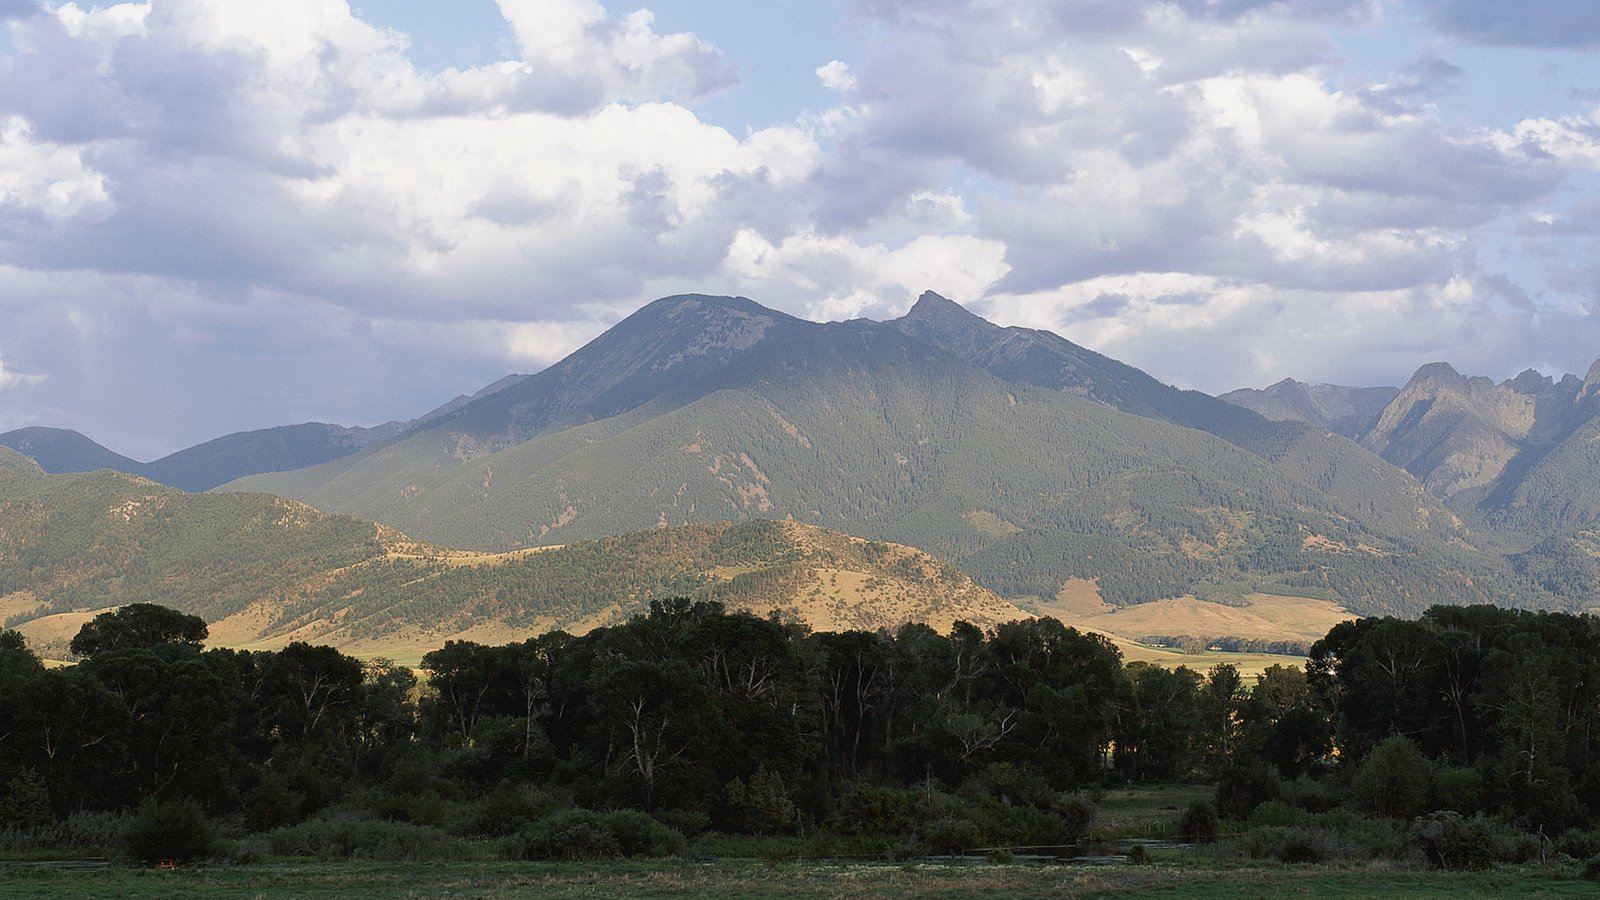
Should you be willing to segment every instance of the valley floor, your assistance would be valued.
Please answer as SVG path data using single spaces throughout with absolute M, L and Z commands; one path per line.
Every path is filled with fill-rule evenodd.
M 1202 867 L 1177 864 L 1135 866 L 776 863 L 747 861 L 534 864 L 497 862 L 417 863 L 359 862 L 301 862 L 200 866 L 169 871 L 115 866 L 87 869 L 0 862 L 0 895 L 10 898 L 335 898 L 342 900 L 422 898 L 554 898 L 715 896 L 748 898 L 919 897 L 1091 898 L 1120 896 L 1217 898 L 1344 897 L 1423 898 L 1594 896 L 1595 884 L 1578 878 L 1576 866 L 1532 865 L 1477 873 L 1435 872 L 1393 867 L 1290 866 L 1265 868 Z

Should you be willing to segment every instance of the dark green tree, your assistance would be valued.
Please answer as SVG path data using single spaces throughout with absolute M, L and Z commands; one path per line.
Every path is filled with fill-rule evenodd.
M 202 618 L 150 603 L 132 603 L 110 612 L 102 613 L 82 626 L 69 645 L 70 651 L 80 656 L 89 657 L 106 651 L 128 649 L 148 649 L 163 645 L 185 645 L 198 648 L 208 636 L 208 628 Z

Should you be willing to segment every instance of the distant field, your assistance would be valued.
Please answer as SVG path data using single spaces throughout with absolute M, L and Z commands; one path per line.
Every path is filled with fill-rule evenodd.
M 1255 593 L 1246 597 L 1247 605 L 1230 606 L 1189 597 L 1162 600 L 1119 608 L 1103 603 L 1093 581 L 1071 580 L 1049 601 L 1036 600 L 1030 607 L 1036 613 L 1055 617 L 1070 626 L 1103 634 L 1115 643 L 1126 661 L 1144 661 L 1171 668 L 1184 665 L 1201 672 L 1221 663 L 1234 664 L 1246 678 L 1256 676 L 1272 665 L 1303 666 L 1304 658 L 1274 654 L 1213 652 L 1193 654 L 1138 643 L 1136 639 L 1150 635 L 1190 635 L 1209 638 L 1227 636 L 1303 642 L 1308 645 L 1325 636 L 1333 626 L 1356 615 L 1327 600 Z
M 1323 637 L 1334 625 L 1357 616 L 1328 600 L 1256 593 L 1246 596 L 1246 605 L 1230 606 L 1189 597 L 1161 600 L 1118 608 L 1102 603 L 1093 582 L 1070 581 L 1054 599 L 1033 604 L 1039 614 L 1055 616 L 1066 623 L 1131 638 L 1154 634 L 1218 637 L 1227 635 L 1272 640 L 1295 640 L 1310 643 Z
M 393 900 L 408 898 L 585 898 L 608 897 L 653 898 L 693 896 L 755 898 L 916 897 L 1090 898 L 1122 896 L 1216 898 L 1220 900 L 1291 897 L 1457 898 L 1474 897 L 1594 897 L 1597 885 L 1577 879 L 1571 866 L 1519 867 L 1484 873 L 1443 873 L 1381 867 L 1343 869 L 1324 867 L 1205 868 L 1166 863 L 1145 867 L 1127 866 L 779 863 L 665 861 L 642 863 L 456 863 L 318 862 L 202 867 L 165 871 L 114 867 L 96 870 L 67 870 L 0 864 L 0 893 L 9 898 L 210 898 L 229 900 L 282 897 Z

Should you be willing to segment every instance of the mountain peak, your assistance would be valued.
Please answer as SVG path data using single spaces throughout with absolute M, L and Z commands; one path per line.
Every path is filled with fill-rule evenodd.
M 970 361 L 995 340 L 995 336 L 1008 331 L 971 312 L 959 304 L 932 291 L 925 291 L 905 315 L 888 323 L 902 332 L 940 347 Z
M 1591 366 L 1584 378 L 1578 393 L 1580 400 L 1600 394 L 1600 360 L 1596 360 Z
M 958 303 L 930 290 L 922 293 L 917 301 L 903 318 L 907 323 L 930 323 L 939 322 L 953 324 L 958 322 L 969 325 L 983 325 L 992 328 L 998 328 Z
M 1448 387 L 1464 391 L 1467 387 L 1467 380 L 1449 362 L 1433 362 L 1420 367 L 1409 381 L 1407 387 L 1426 385 L 1441 387 Z
M 956 312 L 968 315 L 973 315 L 960 304 L 933 291 L 929 290 L 922 293 L 907 315 L 912 316 L 921 316 Z
M 1520 373 L 1516 377 L 1505 382 L 1504 386 L 1517 393 L 1524 394 L 1536 394 L 1551 388 L 1554 383 L 1552 378 L 1543 374 L 1532 368 L 1529 368 Z

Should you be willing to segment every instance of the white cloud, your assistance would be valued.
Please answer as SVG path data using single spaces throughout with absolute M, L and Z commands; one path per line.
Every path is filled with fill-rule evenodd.
M 735 79 L 734 61 L 694 34 L 661 32 L 648 10 L 625 13 L 592 0 L 499 0 L 517 49 L 496 64 L 424 73 L 407 60 L 405 36 L 368 24 L 343 0 L 286 0 L 269 4 L 184 0 L 93 6 L 79 0 L 9 21 L 15 52 L 0 59 L 0 333 L 51 360 L 51 378 L 12 396 L 101 436 L 96 421 L 125 421 L 126 450 L 161 451 L 223 430 L 315 417 L 351 421 L 410 415 L 505 372 L 548 363 L 653 296 L 688 290 L 738 294 L 815 318 L 894 315 L 929 287 L 1013 321 L 1053 328 L 1186 383 L 1223 389 L 1268 375 L 1331 376 L 1339 365 L 1389 371 L 1411 350 L 1509 360 L 1526 341 L 1580 351 L 1599 279 L 1587 214 L 1562 193 L 1600 167 L 1600 129 L 1592 113 L 1532 119 L 1503 131 L 1440 118 L 1423 83 L 1455 78 L 1455 66 L 1431 55 L 1374 85 L 1343 72 L 1331 28 L 1380 29 L 1395 6 L 1370 0 L 1052 0 L 855 0 L 863 51 L 813 70 L 839 104 L 781 126 L 741 132 L 706 123 L 695 104 Z M 1486 268 L 1488 234 L 1498 229 L 1538 261 L 1544 289 L 1519 286 Z M 184 437 L 138 434 L 177 402 L 210 418 Z M 1425 9 L 1439 28 L 1457 27 L 1471 4 L 1437 2 Z M 1497 329 L 1492 342 L 1472 337 L 1473 316 Z M 1425 329 L 1428 340 L 1396 341 L 1403 329 Z
M 815 69 L 815 73 L 825 88 L 836 91 L 848 91 L 856 85 L 855 77 L 851 74 L 849 65 L 843 61 L 835 59 Z
M 46 376 L 42 374 L 26 374 L 9 371 L 6 366 L 3 357 L 0 357 L 0 390 L 21 386 L 37 385 L 45 380 Z

